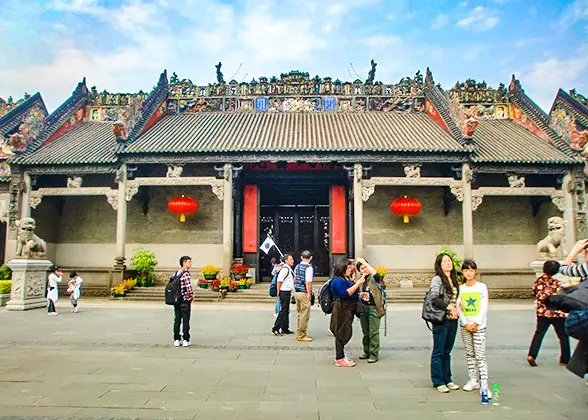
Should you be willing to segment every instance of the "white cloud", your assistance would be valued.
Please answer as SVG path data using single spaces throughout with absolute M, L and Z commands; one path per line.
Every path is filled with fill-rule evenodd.
M 467 29 L 471 29 L 477 31 L 486 31 L 491 29 L 497 25 L 500 21 L 495 10 L 490 9 L 486 7 L 478 6 L 473 9 L 470 12 L 467 16 L 457 21 L 456 26 Z
M 529 95 L 534 100 L 545 110 L 549 110 L 554 97 L 559 88 L 569 89 L 576 87 L 580 92 L 588 90 L 588 82 L 585 76 L 588 71 L 588 44 L 585 44 L 577 50 L 573 56 L 565 58 L 550 57 L 544 60 L 535 62 L 528 70 L 521 73 L 520 78 L 523 87 Z
M 449 22 L 449 16 L 445 14 L 441 14 L 436 17 L 436 18 L 431 25 L 432 30 L 433 29 L 440 29 L 446 26 Z
M 572 25 L 579 21 L 588 20 L 588 0 L 575 0 L 562 14 L 559 21 L 560 25 L 564 26 L 565 29 Z

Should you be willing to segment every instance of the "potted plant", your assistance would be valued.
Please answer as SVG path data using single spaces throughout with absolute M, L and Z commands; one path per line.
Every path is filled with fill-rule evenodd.
M 230 272 L 230 273 L 235 280 L 239 280 L 245 277 L 249 270 L 248 266 L 244 264 L 236 264 L 231 267 Z
M 239 282 L 235 280 L 230 280 L 229 285 L 229 291 L 231 292 L 235 292 L 238 290 L 239 286 Z
M 221 280 L 220 281 L 219 289 L 222 290 L 227 290 L 229 289 L 231 280 L 229 278 L 225 278 Z
M 238 282 L 238 288 L 241 289 L 245 289 L 246 287 L 246 279 L 240 279 Z
M 245 281 L 245 288 L 248 289 L 251 287 L 252 283 L 252 282 L 251 278 L 246 278 Z
M 212 281 L 211 285 L 211 289 L 214 291 L 218 291 L 220 289 L 221 281 L 222 280 L 216 279 Z
M 11 280 L 0 280 L 0 307 L 7 305 L 5 304 L 10 300 L 11 292 Z
M 220 268 L 213 265 L 207 265 L 203 267 L 202 266 L 201 272 L 205 280 L 215 280 L 220 272 Z
M 131 259 L 132 268 L 137 271 L 138 276 L 137 281 L 137 285 L 145 287 L 150 287 L 154 286 L 155 278 L 154 268 L 158 263 L 153 252 L 143 248 L 139 248 L 134 250 L 135 253 Z
M 208 287 L 208 281 L 205 279 L 200 279 L 198 282 L 198 287 L 202 289 L 207 289 Z

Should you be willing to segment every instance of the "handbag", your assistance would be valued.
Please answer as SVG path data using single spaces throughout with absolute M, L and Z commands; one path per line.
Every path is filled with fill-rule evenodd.
M 427 327 L 429 322 L 434 325 L 441 325 L 445 323 L 447 314 L 446 315 L 446 310 L 436 308 L 433 303 L 433 300 L 430 288 L 425 295 L 422 310 L 422 319 L 427 323 Z M 444 289 L 441 285 L 439 298 L 443 299 L 444 295 Z

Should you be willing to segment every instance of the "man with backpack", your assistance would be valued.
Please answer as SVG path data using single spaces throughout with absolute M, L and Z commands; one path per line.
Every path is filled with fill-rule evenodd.
M 292 331 L 289 330 L 289 308 L 292 290 L 294 289 L 294 274 L 292 270 L 294 263 L 292 255 L 287 254 L 283 257 L 285 258 L 285 263 L 278 273 L 276 287 L 277 285 L 277 292 L 280 302 L 280 311 L 275 321 L 272 331 L 273 335 L 292 334 Z
M 302 262 L 297 265 L 294 270 L 295 278 L 294 288 L 295 288 L 296 307 L 298 314 L 297 336 L 297 340 L 303 342 L 311 342 L 313 339 L 307 336 L 307 331 L 311 305 L 313 268 L 310 264 L 312 257 L 311 251 L 306 250 L 301 253 L 301 258 Z
M 191 345 L 190 338 L 190 327 L 191 305 L 194 298 L 189 269 L 192 267 L 192 261 L 190 256 L 182 256 L 179 261 L 181 269 L 176 272 L 170 281 L 179 281 L 179 293 L 174 304 L 174 325 L 173 329 L 174 339 L 174 347 L 188 347 Z M 180 326 L 182 326 L 182 335 L 180 335 Z

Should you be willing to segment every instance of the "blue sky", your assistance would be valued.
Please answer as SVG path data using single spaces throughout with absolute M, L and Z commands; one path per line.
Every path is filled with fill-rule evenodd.
M 86 75 L 88 85 L 116 92 L 150 91 L 163 69 L 203 84 L 216 81 L 214 64 L 222 60 L 225 78 L 249 81 L 254 77 L 275 75 L 295 69 L 346 80 L 366 77 L 371 57 L 378 62 L 376 79 L 390 84 L 429 66 L 436 80 L 447 88 L 470 77 L 496 86 L 500 81 L 507 83 L 514 72 L 530 96 L 547 111 L 559 87 L 588 95 L 588 0 L 238 0 L 0 0 L 0 97 L 22 97 L 23 92 L 41 92 L 49 109 L 53 110 L 68 97 L 78 81 Z

